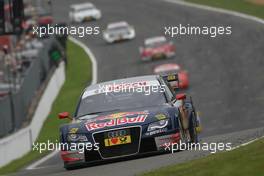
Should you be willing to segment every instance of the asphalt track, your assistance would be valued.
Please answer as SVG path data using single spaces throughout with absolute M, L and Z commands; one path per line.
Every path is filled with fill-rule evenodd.
M 132 76 L 151 74 L 154 66 L 162 63 L 173 62 L 178 63 L 188 70 L 190 77 L 190 88 L 187 92 L 192 95 L 197 107 L 202 113 L 202 120 L 204 128 L 203 137 L 203 141 L 224 141 L 236 144 L 243 142 L 255 137 L 261 136 L 264 132 L 263 128 L 257 128 L 264 126 L 264 57 L 264 26 L 251 21 L 228 15 L 181 6 L 160 0 L 91 0 L 98 8 L 102 10 L 103 17 L 100 21 L 88 23 L 84 25 L 99 26 L 104 29 L 107 23 L 123 20 L 127 21 L 135 27 L 137 36 L 135 40 L 111 45 L 106 44 L 102 39 L 102 35 L 98 36 L 91 36 L 79 39 L 87 45 L 93 52 L 98 62 L 98 80 L 103 81 Z M 17 175 L 116 175 L 132 175 L 169 164 L 177 162 L 181 162 L 198 157 L 204 154 L 203 152 L 183 152 L 172 155 L 162 155 L 101 165 L 72 171 L 65 171 L 62 167 L 62 163 L 57 155 L 39 166 L 39 169 L 20 171 Z M 172 39 L 176 45 L 177 49 L 175 58 L 170 60 L 163 60 L 146 63 L 141 62 L 139 56 L 138 48 L 146 37 L 156 36 L 164 34 L 164 26 L 171 26 L 181 24 L 204 26 L 232 25 L 232 36 L 224 36 L 215 38 L 211 38 L 206 36 L 180 36 Z M 87 2 L 78 0 L 57 0 L 53 3 L 54 14 L 57 21 L 65 21 L 68 17 L 69 4 L 80 2 Z

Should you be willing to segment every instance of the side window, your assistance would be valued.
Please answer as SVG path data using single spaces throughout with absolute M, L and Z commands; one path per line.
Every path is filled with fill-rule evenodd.
M 166 83 L 165 85 L 164 83 L 165 87 L 169 100 L 172 100 L 174 97 L 174 95 L 171 90 Z
M 171 88 L 168 84 L 167 82 L 162 79 L 160 79 L 161 84 L 165 89 L 165 93 L 167 97 L 167 98 L 170 102 L 174 97 L 174 94 Z

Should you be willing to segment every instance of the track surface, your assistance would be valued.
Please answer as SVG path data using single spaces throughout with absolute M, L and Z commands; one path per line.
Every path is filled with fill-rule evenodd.
M 263 89 L 264 85 L 264 26 L 250 21 L 227 15 L 185 7 L 159 0 L 91 0 L 98 8 L 102 10 L 103 17 L 99 22 L 86 23 L 85 25 L 99 26 L 103 30 L 108 23 L 123 20 L 127 21 L 136 28 L 137 35 L 135 40 L 111 45 L 107 45 L 102 39 L 102 35 L 80 38 L 93 52 L 98 62 L 98 77 L 99 81 L 103 81 L 126 77 L 148 74 L 152 74 L 152 70 L 154 66 L 162 63 L 175 62 L 187 69 L 190 75 L 190 83 L 191 87 L 188 91 L 193 97 L 197 107 L 202 113 L 202 120 L 204 128 L 203 136 L 206 141 L 226 140 L 226 142 L 238 143 L 259 135 L 263 133 L 263 129 L 250 131 L 244 130 L 264 126 L 264 93 Z M 130 175 L 169 164 L 183 161 L 200 156 L 199 152 L 182 152 L 172 155 L 163 155 L 103 165 L 67 172 L 62 168 L 62 164 L 58 156 L 51 159 L 42 164 L 43 169 L 39 169 L 20 172 L 18 175 L 70 175 L 74 174 L 79 175 Z M 203 26 L 231 25 L 233 33 L 231 36 L 226 36 L 218 37 L 213 39 L 205 36 L 182 36 L 173 39 L 177 49 L 176 57 L 172 60 L 164 60 L 146 63 L 140 62 L 138 48 L 146 37 L 156 36 L 164 34 L 164 26 L 178 25 L 179 23 Z M 57 0 L 53 2 L 54 8 L 54 14 L 58 21 L 64 21 L 68 16 L 69 5 L 74 2 L 70 0 Z M 75 0 L 74 3 L 87 1 Z

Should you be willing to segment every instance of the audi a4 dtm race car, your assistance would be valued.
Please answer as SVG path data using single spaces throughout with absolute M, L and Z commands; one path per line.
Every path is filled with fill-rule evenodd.
M 179 82 L 175 81 L 171 82 L 170 81 L 170 85 L 175 89 L 180 88 L 180 89 L 184 89 L 189 87 L 189 77 L 187 71 L 183 70 L 178 64 L 170 63 L 165 64 L 159 65 L 154 68 L 154 74 L 164 75 L 165 77 L 170 74 L 177 74 Z M 178 84 L 179 83 L 179 86 Z
M 134 27 L 130 25 L 126 22 L 124 21 L 119 22 L 111 23 L 107 25 L 107 29 L 103 32 L 103 37 L 107 43 L 112 43 L 126 40 L 130 40 L 134 39 L 136 34 L 135 31 Z
M 87 21 L 95 20 L 99 20 L 102 16 L 101 11 L 95 7 L 92 3 L 83 3 L 81 4 L 75 4 L 70 6 L 70 10 L 69 15 L 70 21 L 73 23 L 81 23 Z
M 143 46 L 139 48 L 141 59 L 144 61 L 148 61 L 156 59 L 167 58 L 173 57 L 175 54 L 175 47 L 173 43 L 174 42 L 167 41 L 167 39 L 163 36 L 157 36 L 159 37 L 154 37 L 146 39 L 144 42 L 144 46 Z
M 71 117 L 67 111 L 59 114 L 59 119 L 70 118 L 72 123 L 62 125 L 60 128 L 60 141 L 62 145 L 85 144 L 89 144 L 90 148 L 82 148 L 72 149 L 71 147 L 61 148 L 61 157 L 64 162 L 65 169 L 73 169 L 82 165 L 86 165 L 98 161 L 107 161 L 119 158 L 123 158 L 164 151 L 166 146 L 170 146 L 181 141 L 185 143 L 190 142 L 197 142 L 199 126 L 199 119 L 196 114 L 194 106 L 191 100 L 184 94 L 176 94 L 170 86 L 168 80 L 173 81 L 177 80 L 177 75 L 170 75 L 166 78 L 155 75 L 145 76 L 122 79 L 98 84 L 87 87 L 82 94 L 73 117 Z

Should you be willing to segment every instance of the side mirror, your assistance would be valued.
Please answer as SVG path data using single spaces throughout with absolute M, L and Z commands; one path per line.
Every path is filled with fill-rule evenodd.
M 68 118 L 71 119 L 70 116 L 69 112 L 61 112 L 63 113 L 59 113 L 58 116 L 59 119 L 64 119 Z
M 179 100 L 185 100 L 186 98 L 186 94 L 184 93 L 178 93 L 180 94 L 176 94 L 176 99 Z

